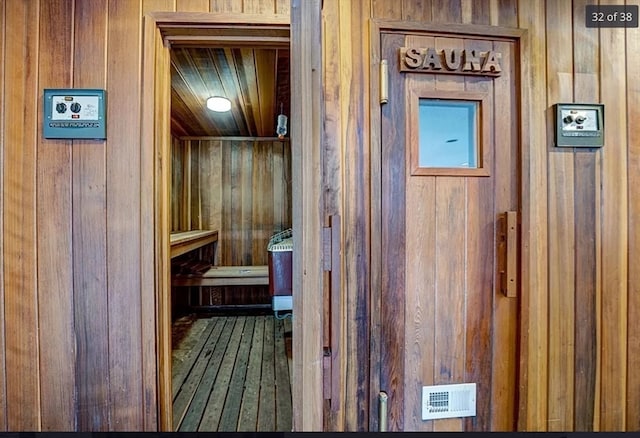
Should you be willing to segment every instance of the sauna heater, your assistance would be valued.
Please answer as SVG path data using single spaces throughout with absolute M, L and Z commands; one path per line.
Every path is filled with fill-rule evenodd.
M 290 313 L 293 307 L 292 296 L 292 260 L 293 246 L 292 229 L 290 228 L 273 235 L 268 244 L 268 276 L 269 291 L 272 301 L 272 308 L 277 317 L 281 312 Z

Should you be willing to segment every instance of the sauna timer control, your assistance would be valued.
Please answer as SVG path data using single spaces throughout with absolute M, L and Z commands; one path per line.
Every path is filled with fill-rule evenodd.
M 604 139 L 604 124 L 603 115 L 604 109 L 602 104 L 556 104 L 556 116 L 555 145 L 558 147 L 602 147 Z
M 106 112 L 105 91 L 94 89 L 44 89 L 44 101 L 43 134 L 45 138 L 54 139 L 106 139 Z

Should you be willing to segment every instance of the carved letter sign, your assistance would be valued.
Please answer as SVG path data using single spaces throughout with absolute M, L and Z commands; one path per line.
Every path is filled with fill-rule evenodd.
M 414 48 L 402 47 L 400 50 L 400 71 L 432 73 L 464 74 L 469 75 L 491 76 L 496 77 L 500 75 L 502 70 L 500 65 L 501 53 L 493 51 L 485 51 L 461 49 L 449 49 L 437 50 L 433 48 Z

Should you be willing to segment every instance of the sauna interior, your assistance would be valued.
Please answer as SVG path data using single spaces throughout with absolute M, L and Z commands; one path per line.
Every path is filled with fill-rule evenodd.
M 292 296 L 291 287 L 292 232 L 291 151 L 288 130 L 290 108 L 289 47 L 188 47 L 171 47 L 171 275 L 173 428 L 177 431 L 290 431 L 292 410 L 290 381 Z M 226 112 L 206 107 L 208 97 L 226 97 L 230 105 Z

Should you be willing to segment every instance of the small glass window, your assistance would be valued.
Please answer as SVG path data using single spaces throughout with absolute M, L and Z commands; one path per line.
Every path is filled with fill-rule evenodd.
M 478 101 L 426 99 L 419 99 L 419 137 L 418 166 L 429 168 L 478 168 L 478 125 L 477 121 L 478 107 Z

